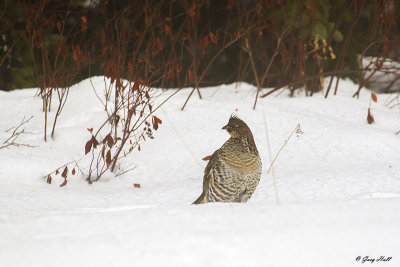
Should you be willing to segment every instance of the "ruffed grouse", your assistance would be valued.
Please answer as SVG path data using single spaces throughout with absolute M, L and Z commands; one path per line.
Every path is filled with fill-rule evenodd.
M 203 182 L 203 192 L 193 204 L 200 204 L 210 202 L 245 202 L 251 197 L 259 182 L 261 174 L 262 168 L 261 160 L 251 131 L 245 122 L 235 116 L 231 116 L 227 125 L 223 127 L 231 136 L 228 141 L 225 142 L 222 147 L 214 152 L 205 168 Z

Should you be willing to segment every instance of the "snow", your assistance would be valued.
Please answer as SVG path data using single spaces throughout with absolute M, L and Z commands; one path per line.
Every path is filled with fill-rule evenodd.
M 372 263 L 361 259 L 378 259 L 382 256 L 392 257 L 388 262 L 374 261 L 380 266 L 400 266 L 400 136 L 395 134 L 400 128 L 400 113 L 398 109 L 389 109 L 383 104 L 389 95 L 378 94 L 378 103 L 371 102 L 371 111 L 376 123 L 368 126 L 366 119 L 370 100 L 370 91 L 363 89 L 358 100 L 350 96 L 359 88 L 349 80 L 341 80 L 337 95 L 324 99 L 321 93 L 309 98 L 299 95 L 290 99 L 284 91 L 259 100 L 256 111 L 252 110 L 256 89 L 247 83 L 226 85 L 201 89 L 203 100 L 193 95 L 184 111 L 179 111 L 191 89 L 184 89 L 157 111 L 157 115 L 163 122 L 153 139 L 142 144 L 142 150 L 129 156 L 126 162 L 137 166 L 134 170 L 118 177 L 108 174 L 98 182 L 89 185 L 82 176 L 69 177 L 67 186 L 59 187 L 64 179 L 53 176 L 53 184 L 47 184 L 43 176 L 69 161 L 83 157 L 85 143 L 90 137 L 87 128 L 99 127 L 106 115 L 89 82 L 85 80 L 71 88 L 70 95 L 57 125 L 56 136 L 45 143 L 42 139 L 44 117 L 40 98 L 34 97 L 36 88 L 0 93 L 0 140 L 4 140 L 10 135 L 4 131 L 19 124 L 23 117 L 35 116 L 24 128 L 32 134 L 22 135 L 18 141 L 38 147 L 9 147 L 0 151 L 0 266 L 314 266 L 357 266 Z M 263 173 L 259 187 L 248 203 L 211 203 L 203 205 L 191 205 L 201 192 L 203 171 L 207 162 L 200 159 L 211 154 L 227 140 L 228 134 L 221 130 L 233 112 L 250 125 L 263 162 Z M 280 205 L 276 203 L 272 174 L 266 174 L 271 161 L 268 148 L 267 133 L 269 137 L 271 153 L 274 157 L 298 122 L 303 133 L 294 134 L 273 165 Z M 93 82 L 100 95 L 104 84 L 103 77 L 95 77 Z M 159 100 L 163 99 L 174 91 L 163 92 Z M 134 183 L 139 183 L 142 188 L 134 188 Z
M 383 93 L 386 92 L 395 92 L 399 91 L 400 85 L 400 62 L 393 60 L 389 58 L 369 57 L 365 57 L 361 60 L 361 64 L 360 68 L 366 68 L 370 69 L 364 72 L 364 80 L 371 76 L 368 81 L 368 86 L 375 91 Z

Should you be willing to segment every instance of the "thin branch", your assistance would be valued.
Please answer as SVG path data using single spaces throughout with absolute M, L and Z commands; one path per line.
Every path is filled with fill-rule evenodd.
M 293 134 L 300 129 L 300 125 L 299 122 L 292 132 L 288 138 L 287 138 L 282 146 L 271 163 L 269 168 L 267 172 L 268 175 L 275 161 L 279 155 L 280 153 L 286 145 L 290 139 Z
M 23 125 L 29 122 L 33 117 L 32 115 L 29 119 L 25 120 L 25 116 L 22 121 L 18 126 L 14 127 L 11 128 L 5 131 L 6 133 L 12 130 L 13 130 L 10 136 L 4 141 L 0 147 L 0 149 L 6 148 L 10 146 L 14 146 L 18 147 L 22 146 L 27 147 L 32 147 L 30 148 L 37 147 L 27 144 L 17 143 L 16 141 L 19 137 L 20 135 L 29 133 L 25 132 L 25 128 L 20 129 Z

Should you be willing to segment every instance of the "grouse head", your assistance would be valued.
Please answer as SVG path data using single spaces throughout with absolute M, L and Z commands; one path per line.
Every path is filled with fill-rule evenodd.
M 227 131 L 231 136 L 233 138 L 253 137 L 251 131 L 245 122 L 240 119 L 236 116 L 232 115 L 230 118 L 227 125 L 225 125 L 222 129 Z

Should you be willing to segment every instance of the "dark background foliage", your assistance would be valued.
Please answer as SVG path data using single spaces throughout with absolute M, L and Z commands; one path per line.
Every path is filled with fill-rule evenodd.
M 400 10 L 398 1 L 329 0 L 325 1 L 267 0 L 208 0 L 88 1 L 77 0 L 63 1 L 42 0 L 38 1 L 4 0 L 0 5 L 0 90 L 31 87 L 50 88 L 67 87 L 85 78 L 96 75 L 105 75 L 113 79 L 123 78 L 142 81 L 146 84 L 165 88 L 188 86 L 197 87 L 240 81 L 256 84 L 258 78 L 260 86 L 276 87 L 288 85 L 294 90 L 303 86 L 310 95 L 320 88 L 320 77 L 337 76 L 358 79 L 360 74 L 359 55 L 391 58 L 399 61 L 400 24 Z

